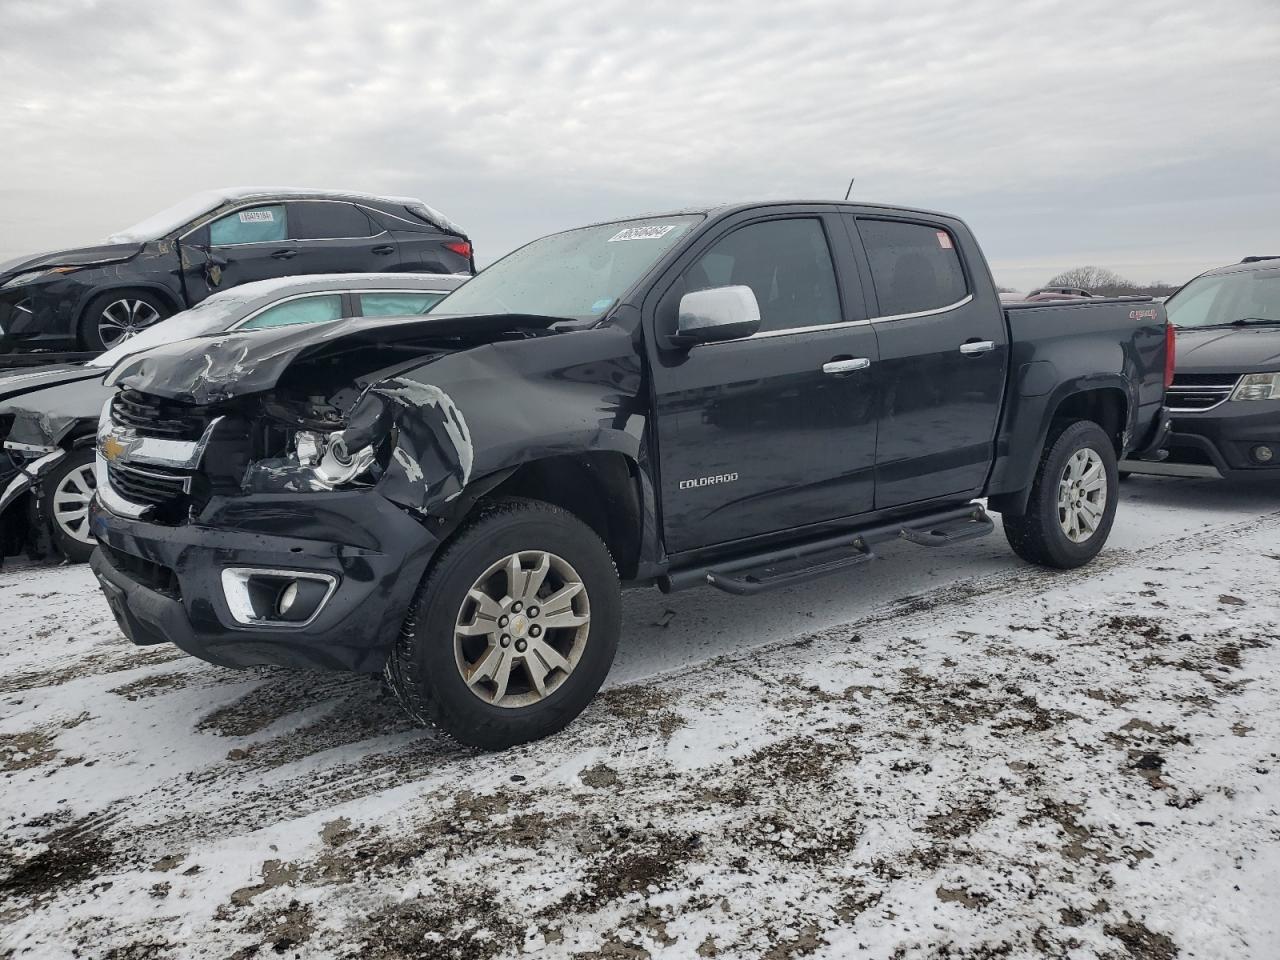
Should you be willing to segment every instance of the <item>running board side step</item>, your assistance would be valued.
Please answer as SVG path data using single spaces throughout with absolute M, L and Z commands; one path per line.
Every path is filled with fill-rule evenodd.
M 876 558 L 871 543 L 902 539 L 922 546 L 939 547 L 987 535 L 993 531 L 994 525 L 979 503 L 972 503 L 963 507 L 884 524 L 858 531 L 851 531 L 785 547 L 674 571 L 658 582 L 665 593 L 705 583 L 734 595 L 751 595 L 804 582 L 844 571 Z

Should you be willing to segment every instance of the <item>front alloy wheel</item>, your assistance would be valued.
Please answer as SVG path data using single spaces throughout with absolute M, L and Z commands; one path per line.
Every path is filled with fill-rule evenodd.
M 160 311 L 150 303 L 142 299 L 122 298 L 111 302 L 104 307 L 97 318 L 97 329 L 98 337 L 105 349 L 109 349 L 133 337 L 143 330 L 162 319 Z
M 426 571 L 386 663 L 386 679 L 402 706 L 417 722 L 436 725 L 464 743 L 486 749 L 499 749 L 551 735 L 570 723 L 589 703 L 609 672 L 621 627 L 621 589 L 612 556 L 596 531 L 564 508 L 532 499 L 506 498 L 479 505 L 466 523 L 447 542 Z
M 486 703 L 505 708 L 524 707 L 546 698 L 567 681 L 581 658 L 590 632 L 590 602 L 581 578 L 567 561 L 543 550 L 514 553 L 490 566 L 473 584 L 462 605 L 454 629 L 454 650 L 457 669 L 471 691 Z
M 92 547 L 96 542 L 90 531 L 89 518 L 89 506 L 96 489 L 96 480 L 93 463 L 89 463 L 73 468 L 55 485 L 52 506 L 53 519 L 60 533 L 69 540 Z

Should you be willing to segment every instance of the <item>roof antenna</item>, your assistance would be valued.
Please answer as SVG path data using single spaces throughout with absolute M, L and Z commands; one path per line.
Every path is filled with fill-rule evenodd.
M 851 178 L 844 199 L 845 201 L 849 200 L 853 187 L 856 178 Z

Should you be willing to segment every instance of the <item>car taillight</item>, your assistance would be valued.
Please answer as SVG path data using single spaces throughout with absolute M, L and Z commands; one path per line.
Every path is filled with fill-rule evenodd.
M 1174 325 L 1166 322 L 1166 338 L 1164 384 L 1167 391 L 1173 383 L 1176 359 L 1176 338 Z
M 468 241 L 462 240 L 460 241 L 453 241 L 444 243 L 443 246 L 447 249 L 469 260 L 472 254 L 472 246 Z

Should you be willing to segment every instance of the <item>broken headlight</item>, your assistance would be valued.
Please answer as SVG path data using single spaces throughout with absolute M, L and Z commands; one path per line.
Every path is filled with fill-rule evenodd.
M 346 427 L 339 430 L 299 429 L 289 432 L 284 455 L 264 458 L 249 464 L 242 485 L 245 492 L 321 492 L 374 483 L 382 475 L 391 432 L 390 414 L 378 398 L 372 397 L 371 402 L 358 404 Z

